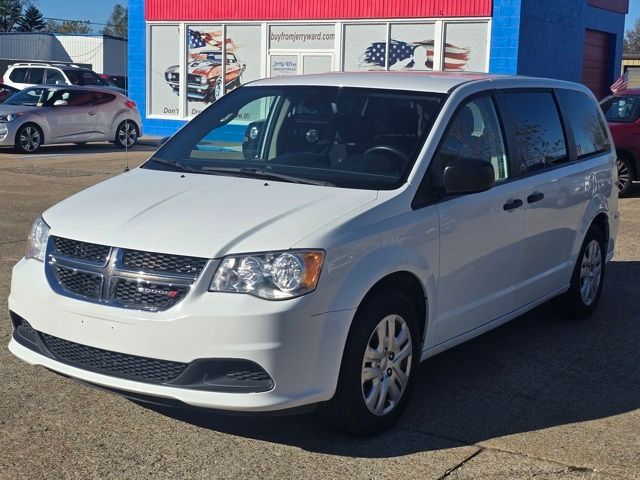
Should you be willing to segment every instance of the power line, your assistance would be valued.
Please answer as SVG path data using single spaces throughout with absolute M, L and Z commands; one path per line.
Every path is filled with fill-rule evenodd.
M 108 24 L 106 23 L 93 22 L 88 20 L 66 19 L 47 17 L 43 17 L 44 20 L 48 20 L 60 22 L 75 22 L 93 25 L 98 25 L 105 26 Z

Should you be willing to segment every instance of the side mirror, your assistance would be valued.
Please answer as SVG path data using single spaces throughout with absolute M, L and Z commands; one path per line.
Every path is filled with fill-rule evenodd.
M 56 100 L 53 105 L 55 107 L 63 106 L 67 106 L 68 104 L 69 103 L 65 100 Z
M 448 163 L 445 168 L 443 174 L 443 185 L 447 194 L 460 194 L 481 192 L 491 189 L 495 182 L 495 172 L 492 164 L 488 161 L 470 158 L 455 158 Z

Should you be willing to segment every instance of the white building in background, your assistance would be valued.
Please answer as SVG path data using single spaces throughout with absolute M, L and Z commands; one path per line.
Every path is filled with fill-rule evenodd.
M 0 63 L 5 65 L 18 61 L 64 62 L 90 65 L 95 72 L 116 75 L 127 75 L 127 40 L 107 35 L 73 35 L 42 33 L 32 32 L 34 33 L 0 33 Z

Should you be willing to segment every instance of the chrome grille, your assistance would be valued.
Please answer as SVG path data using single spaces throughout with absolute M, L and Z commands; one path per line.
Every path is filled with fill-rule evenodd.
M 154 305 L 160 310 L 165 310 L 171 307 L 182 299 L 188 290 L 188 288 L 182 287 L 177 287 L 166 285 L 150 283 L 141 284 L 136 281 L 132 281 L 117 279 L 116 283 L 114 296 L 125 307 L 130 308 L 143 309 L 150 305 Z
M 123 256 L 123 266 L 128 269 L 159 273 L 174 273 L 192 275 L 198 276 L 208 261 L 205 259 L 185 256 L 171 255 L 141 251 L 133 250 L 126 250 Z
M 124 249 L 99 245 L 56 237 L 52 237 L 47 248 L 46 274 L 51 287 L 61 295 L 84 300 L 123 308 L 153 311 L 162 311 L 171 308 L 185 297 L 209 261 L 203 258 L 183 256 Z
M 107 261 L 111 248 L 107 246 L 78 241 L 57 237 L 53 237 L 55 252 L 59 254 L 67 257 L 91 262 L 104 264 Z
M 92 298 L 99 298 L 102 288 L 102 275 L 98 274 L 79 271 L 70 268 L 58 266 L 54 266 L 53 270 L 58 281 L 66 290 L 80 296 Z

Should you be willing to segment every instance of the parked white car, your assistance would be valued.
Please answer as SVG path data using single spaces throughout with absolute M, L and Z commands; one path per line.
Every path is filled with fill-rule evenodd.
M 22 360 L 145 401 L 248 412 L 296 409 L 319 405 L 336 427 L 361 436 L 379 433 L 394 423 L 406 406 L 421 361 L 502 324 L 551 299 L 566 316 L 584 318 L 597 309 L 607 261 L 613 257 L 618 221 L 615 156 L 606 122 L 593 95 L 583 85 L 543 79 L 457 74 L 338 73 L 259 80 L 223 96 L 166 143 L 142 166 L 75 195 L 48 210 L 33 224 L 25 257 L 14 267 L 9 304 L 14 330 L 9 349 Z M 245 131 L 243 141 L 234 132 Z
M 58 87 L 32 87 L 16 93 L 0 104 L 0 146 L 10 146 L 20 153 L 35 153 L 45 144 L 101 142 L 109 141 L 119 148 L 131 148 L 136 144 L 141 132 L 141 119 L 135 103 L 124 95 L 105 89 L 67 86 Z

